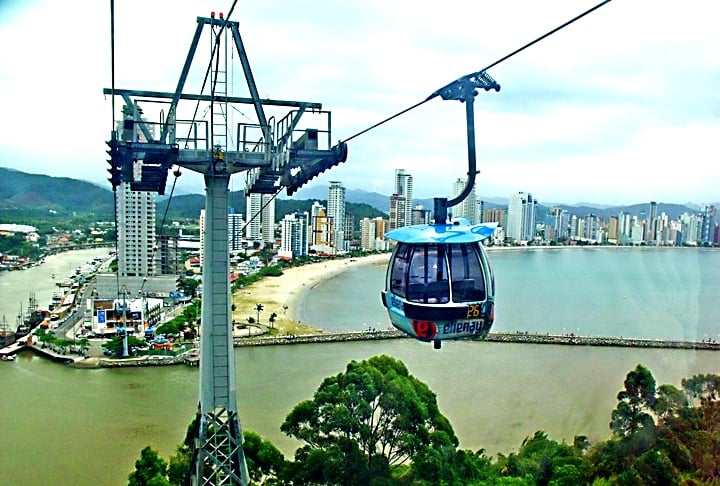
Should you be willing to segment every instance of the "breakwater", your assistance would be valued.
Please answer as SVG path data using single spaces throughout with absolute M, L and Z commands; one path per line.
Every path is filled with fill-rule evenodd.
M 514 333 L 491 333 L 483 340 L 488 342 L 572 346 L 613 347 L 658 349 L 707 350 L 720 350 L 720 343 L 713 340 L 689 341 L 603 337 L 539 334 L 518 332 Z M 399 339 L 413 339 L 400 331 L 392 330 L 369 331 L 271 336 L 235 337 L 233 341 L 234 347 L 289 345 Z M 193 366 L 199 365 L 199 352 L 195 347 L 173 356 L 163 356 L 157 355 L 136 357 L 123 359 L 89 358 L 62 355 L 36 346 L 28 346 L 28 348 L 55 361 L 62 362 L 84 368 L 114 368 L 175 365 L 182 364 Z
M 565 335 L 535 334 L 519 332 L 515 333 L 490 333 L 485 340 L 493 342 L 503 342 L 560 345 L 617 347 L 678 349 L 693 350 L 720 350 L 720 343 L 714 340 L 688 341 L 653 339 L 645 339 L 583 336 Z
M 297 335 L 292 334 L 276 336 L 236 337 L 233 339 L 234 347 L 273 345 L 286 345 L 316 343 L 339 342 L 364 341 L 387 339 L 407 338 L 408 336 L 400 331 L 392 330 L 380 330 L 376 331 L 337 332 L 327 333 L 321 333 Z
M 720 350 L 720 343 L 712 340 L 700 341 L 689 341 L 603 337 L 564 335 L 538 334 L 522 332 L 514 333 L 489 333 L 485 340 L 491 342 L 586 346 L 683 349 L 688 350 Z M 234 338 L 235 347 L 273 345 L 287 345 L 315 343 L 363 341 L 387 339 L 409 338 L 406 334 L 395 330 L 369 331 L 296 335 L 270 336 L 243 338 Z

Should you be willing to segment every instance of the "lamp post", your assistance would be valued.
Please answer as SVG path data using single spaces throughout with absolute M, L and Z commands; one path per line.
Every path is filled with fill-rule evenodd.
M 96 287 L 92 289 L 91 295 L 91 299 L 90 320 L 90 331 L 95 333 L 95 322 L 96 324 L 95 318 L 96 314 L 95 305 L 95 301 L 99 295 Z
M 123 297 L 123 332 L 122 330 L 123 344 L 122 357 L 125 358 L 129 357 L 128 346 L 127 316 L 127 299 L 128 289 L 124 284 L 122 289 Z

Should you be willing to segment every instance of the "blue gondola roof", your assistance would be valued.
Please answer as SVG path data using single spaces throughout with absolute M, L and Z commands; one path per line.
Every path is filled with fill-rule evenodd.
M 386 238 L 405 243 L 417 244 L 426 243 L 468 243 L 481 241 L 491 236 L 494 232 L 498 224 L 497 222 L 475 225 L 471 225 L 467 219 L 459 218 L 447 224 L 427 224 L 402 227 L 391 231 L 385 234 Z

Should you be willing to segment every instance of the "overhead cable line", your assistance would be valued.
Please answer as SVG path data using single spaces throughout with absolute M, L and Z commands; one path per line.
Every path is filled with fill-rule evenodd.
M 111 48 L 111 96 L 112 116 L 111 137 L 116 139 L 115 97 L 115 46 L 114 29 L 115 19 L 114 15 L 115 11 L 114 4 L 114 0 L 110 0 L 110 16 Z M 113 189 L 114 227 L 115 233 L 115 259 L 117 267 L 116 274 L 116 286 L 118 297 L 120 292 L 120 286 L 119 249 L 118 207 L 117 198 L 117 186 L 112 183 Z
M 276 191 L 268 201 L 263 205 L 260 208 L 245 224 L 240 230 L 240 233 L 244 232 L 248 225 L 258 217 L 262 212 L 279 194 L 283 190 L 282 186 L 280 189 Z
M 408 112 L 441 95 L 442 91 L 461 81 L 470 79 L 478 76 L 508 59 L 555 33 L 598 9 L 612 0 L 605 0 L 573 18 L 539 37 L 490 64 L 481 70 L 462 77 L 437 90 L 425 99 L 363 130 L 343 140 L 344 144 L 345 143 L 381 125 Z

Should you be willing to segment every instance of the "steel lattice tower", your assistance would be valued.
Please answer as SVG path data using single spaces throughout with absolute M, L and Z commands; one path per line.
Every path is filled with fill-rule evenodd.
M 341 142 L 331 147 L 330 114 L 317 103 L 260 99 L 240 35 L 238 23 L 213 17 L 197 17 L 197 27 L 175 92 L 142 91 L 106 88 L 103 93 L 122 98 L 127 113 L 143 113 L 139 105 L 168 104 L 167 117 L 162 110 L 156 123 L 137 116 L 124 119 L 120 130 L 114 130 L 108 143 L 110 181 L 115 188 L 122 182 L 129 182 L 132 190 L 164 193 L 169 172 L 175 165 L 204 175 L 206 189 L 205 236 L 200 342 L 200 388 L 191 474 L 193 485 L 247 485 L 248 474 L 242 447 L 242 430 L 238 412 L 231 314 L 231 291 L 229 280 L 228 222 L 230 175 L 240 172 L 246 172 L 246 193 L 276 194 L 284 188 L 289 195 L 320 173 L 346 160 L 348 146 Z M 201 94 L 188 94 L 183 91 L 205 26 L 210 26 L 210 67 Z M 236 97 L 228 94 L 228 47 L 238 53 L 250 97 Z M 234 104 L 252 104 L 257 120 L 232 126 L 228 116 Z M 192 104 L 197 114 L 200 103 L 209 105 L 209 121 L 179 118 L 180 101 Z M 282 117 L 267 119 L 265 112 L 266 108 L 291 110 Z M 302 115 L 310 112 L 316 124 L 313 128 L 300 123 Z M 152 124 L 160 134 L 159 138 L 153 138 Z

